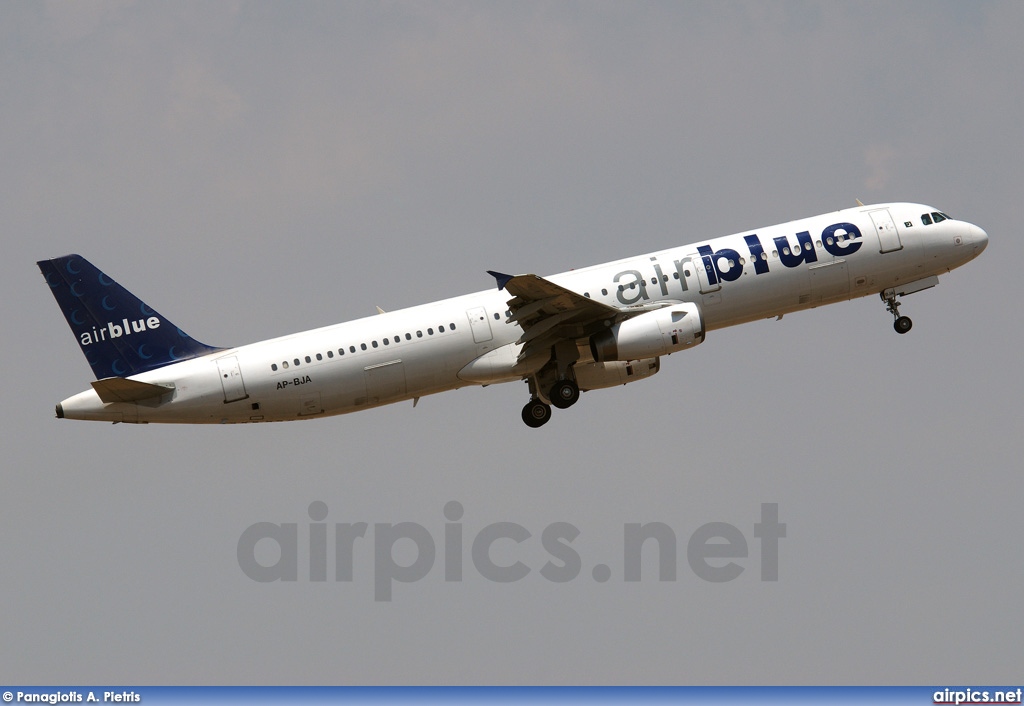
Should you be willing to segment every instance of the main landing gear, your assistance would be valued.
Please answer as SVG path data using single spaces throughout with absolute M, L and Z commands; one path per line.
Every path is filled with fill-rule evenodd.
M 580 390 L 576 382 L 572 380 L 566 379 L 557 382 L 551 389 L 549 393 L 549 397 L 551 404 L 560 409 L 567 409 L 578 401 L 580 396 Z
M 522 413 L 523 422 L 532 428 L 537 428 L 543 425 L 550 420 L 551 414 L 551 407 L 539 399 L 535 398 L 524 406 Z
M 553 406 L 559 409 L 566 409 L 576 403 L 580 396 L 580 389 L 576 382 L 570 379 L 558 380 L 551 388 L 547 397 L 551 404 L 546 403 L 537 393 L 537 384 L 535 378 L 530 378 L 531 399 L 524 407 L 522 411 L 523 422 L 532 428 L 537 428 L 548 422 L 551 416 L 551 407 Z
M 886 303 L 887 310 L 894 315 L 894 330 L 900 334 L 904 334 L 910 331 L 913 325 L 912 321 L 909 317 L 900 315 L 898 310 L 900 305 L 897 301 L 895 294 L 887 298 L 884 292 L 879 295 Z

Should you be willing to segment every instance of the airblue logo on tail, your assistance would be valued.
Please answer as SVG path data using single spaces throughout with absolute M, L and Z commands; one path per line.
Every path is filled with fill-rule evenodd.
M 79 255 L 68 255 L 37 263 L 78 342 L 97 379 L 128 376 L 165 366 L 174 362 L 221 350 L 196 341 Z

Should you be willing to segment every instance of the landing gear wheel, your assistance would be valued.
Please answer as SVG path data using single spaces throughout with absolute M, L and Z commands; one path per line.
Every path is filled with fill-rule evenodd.
M 880 293 L 881 298 L 886 302 L 886 308 L 894 317 L 894 330 L 899 334 L 904 334 L 910 331 L 912 327 L 912 322 L 910 318 L 899 314 L 899 303 L 896 298 L 895 290 L 887 290 Z
M 551 418 L 551 407 L 537 399 L 534 399 L 525 405 L 522 411 L 522 418 L 525 424 L 532 428 L 537 428 L 545 424 Z
M 552 405 L 560 409 L 565 409 L 576 403 L 579 399 L 580 395 L 580 391 L 578 386 L 574 381 L 566 379 L 558 382 L 553 386 L 549 394 Z

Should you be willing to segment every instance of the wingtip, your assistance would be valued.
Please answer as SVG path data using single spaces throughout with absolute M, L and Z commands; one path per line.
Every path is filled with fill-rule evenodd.
M 498 288 L 499 291 L 503 290 L 509 281 L 514 278 L 514 276 L 494 271 L 488 271 L 486 272 L 496 279 Z

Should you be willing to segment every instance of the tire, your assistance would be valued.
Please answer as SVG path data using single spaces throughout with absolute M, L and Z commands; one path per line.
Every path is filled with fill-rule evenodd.
M 525 424 L 532 428 L 538 428 L 548 422 L 551 416 L 551 407 L 535 398 L 525 405 L 522 411 L 522 418 Z
M 573 380 L 563 380 L 556 383 L 550 390 L 549 397 L 553 406 L 560 409 L 566 409 L 574 404 L 579 400 L 580 392 L 578 385 Z
M 904 334 L 910 331 L 912 327 L 912 321 L 909 317 L 901 316 L 894 321 L 894 330 L 900 334 Z

